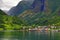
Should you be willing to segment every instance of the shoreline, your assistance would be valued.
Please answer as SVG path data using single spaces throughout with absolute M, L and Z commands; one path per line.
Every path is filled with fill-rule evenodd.
M 56 32 L 60 32 L 60 30 L 56 30 L 52 29 L 54 30 L 1 30 L 0 32 L 9 32 L 20 31 L 37 31 L 41 32 L 50 31 Z

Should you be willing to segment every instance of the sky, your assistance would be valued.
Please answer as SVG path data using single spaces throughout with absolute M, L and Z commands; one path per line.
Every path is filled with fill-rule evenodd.
M 3 10 L 9 10 L 13 7 L 17 5 L 21 0 L 0 0 L 0 9 Z

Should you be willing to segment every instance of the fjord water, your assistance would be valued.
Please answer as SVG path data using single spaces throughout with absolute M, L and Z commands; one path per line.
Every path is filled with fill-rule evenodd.
M 26 31 L 28 32 L 24 31 L 9 31 L 11 32 L 7 31 L 3 32 L 1 30 L 0 35 L 0 40 L 60 40 L 60 32 L 56 32 L 50 31 L 52 32 L 48 31 L 46 32 L 34 31 Z

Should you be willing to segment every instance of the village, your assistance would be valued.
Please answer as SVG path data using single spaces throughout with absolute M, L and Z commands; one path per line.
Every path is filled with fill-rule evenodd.
M 57 26 L 39 26 L 32 28 L 34 27 L 29 26 L 29 28 L 28 28 L 24 26 L 22 30 L 25 31 L 51 31 L 49 30 L 59 31 L 60 33 L 60 28 L 58 29 L 57 30 Z

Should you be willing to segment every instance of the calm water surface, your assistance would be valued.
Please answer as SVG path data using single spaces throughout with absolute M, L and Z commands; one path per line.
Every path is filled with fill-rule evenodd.
M 0 40 L 60 40 L 60 32 L 51 32 L 53 31 L 49 32 L 51 31 L 46 32 L 34 31 L 27 31 L 29 32 L 21 31 L 10 31 L 12 32 L 7 31 L 3 32 L 1 30 L 0 35 Z

